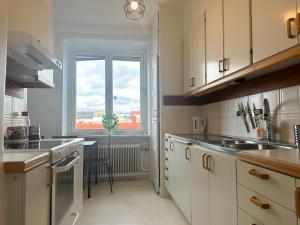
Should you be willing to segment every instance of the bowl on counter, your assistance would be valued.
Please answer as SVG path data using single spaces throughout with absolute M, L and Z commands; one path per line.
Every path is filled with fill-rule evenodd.
M 28 138 L 27 131 L 27 127 L 25 126 L 16 126 L 14 127 L 7 127 L 7 139 L 10 140 L 18 141 L 23 140 L 27 140 Z

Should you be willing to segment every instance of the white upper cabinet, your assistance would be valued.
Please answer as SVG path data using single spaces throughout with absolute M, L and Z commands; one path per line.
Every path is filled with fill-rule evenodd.
M 254 63 L 271 56 L 282 51 L 291 47 L 298 44 L 298 36 L 296 26 L 296 11 L 297 5 L 296 0 L 252 0 L 252 21 L 253 43 L 253 59 Z M 290 23 L 291 29 L 288 28 Z
M 223 0 L 209 0 L 209 1 L 206 13 L 206 49 L 207 71 L 207 83 L 210 83 L 222 77 L 223 77 Z
M 191 38 L 191 82 L 190 80 L 191 85 L 190 85 L 192 89 L 200 87 L 205 85 L 206 81 L 206 69 L 205 48 L 206 48 L 205 43 L 205 13 L 202 13 L 199 17 L 195 24 L 194 23 L 192 27 Z
M 227 75 L 237 71 L 251 64 L 251 55 L 250 51 L 251 47 L 250 36 L 250 4 L 249 0 L 224 0 L 224 54 L 223 67 L 225 75 Z
M 9 30 L 15 30 L 22 31 L 31 35 L 36 39 L 40 41 L 42 45 L 46 47 L 52 54 L 53 52 L 53 14 L 51 9 L 51 5 L 52 1 L 50 0 L 9 0 L 9 8 L 8 13 L 9 21 L 8 26 Z

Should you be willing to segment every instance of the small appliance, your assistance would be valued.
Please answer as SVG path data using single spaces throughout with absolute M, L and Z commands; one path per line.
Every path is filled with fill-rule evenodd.
M 207 120 L 205 116 L 201 116 L 197 117 L 193 117 L 192 119 L 193 125 L 193 134 L 204 134 L 206 132 L 207 124 Z

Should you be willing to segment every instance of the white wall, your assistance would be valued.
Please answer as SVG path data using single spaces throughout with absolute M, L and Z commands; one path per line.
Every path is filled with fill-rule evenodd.
M 7 0 L 0 0 L 0 6 L 1 4 L 0 11 L 0 116 L 1 120 L 0 125 L 0 177 L 0 223 L 1 225 L 5 225 L 6 223 L 6 186 L 2 160 L 3 156 L 3 123 L 4 103 L 5 81 L 6 67 L 7 45 Z
M 236 116 L 236 111 L 238 111 L 237 103 L 242 101 L 245 105 L 249 101 L 251 107 L 253 101 L 257 108 L 263 108 L 263 99 L 266 98 L 269 100 L 271 111 L 273 128 L 274 126 L 275 137 L 277 141 L 286 142 L 294 142 L 293 129 L 293 125 L 300 124 L 300 86 L 293 86 L 295 87 L 286 88 L 279 90 L 272 91 L 230 100 L 220 102 L 207 105 L 201 107 L 201 114 L 207 116 L 208 120 L 208 132 L 214 134 L 247 137 L 255 138 L 255 130 L 251 129 L 251 134 L 247 133 L 243 122 L 242 122 L 241 118 Z M 250 121 L 248 119 L 249 124 L 250 126 Z

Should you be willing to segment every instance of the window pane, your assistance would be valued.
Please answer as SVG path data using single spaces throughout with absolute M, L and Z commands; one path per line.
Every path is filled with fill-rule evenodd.
M 76 83 L 77 87 L 76 102 L 76 129 L 99 129 L 103 128 L 102 123 L 102 116 L 105 112 L 105 60 L 78 57 L 76 65 L 77 76 Z
M 113 112 L 118 114 L 120 123 L 119 128 L 130 129 L 139 128 L 141 127 L 140 100 L 140 66 L 140 61 L 122 61 L 114 60 L 113 63 Z

